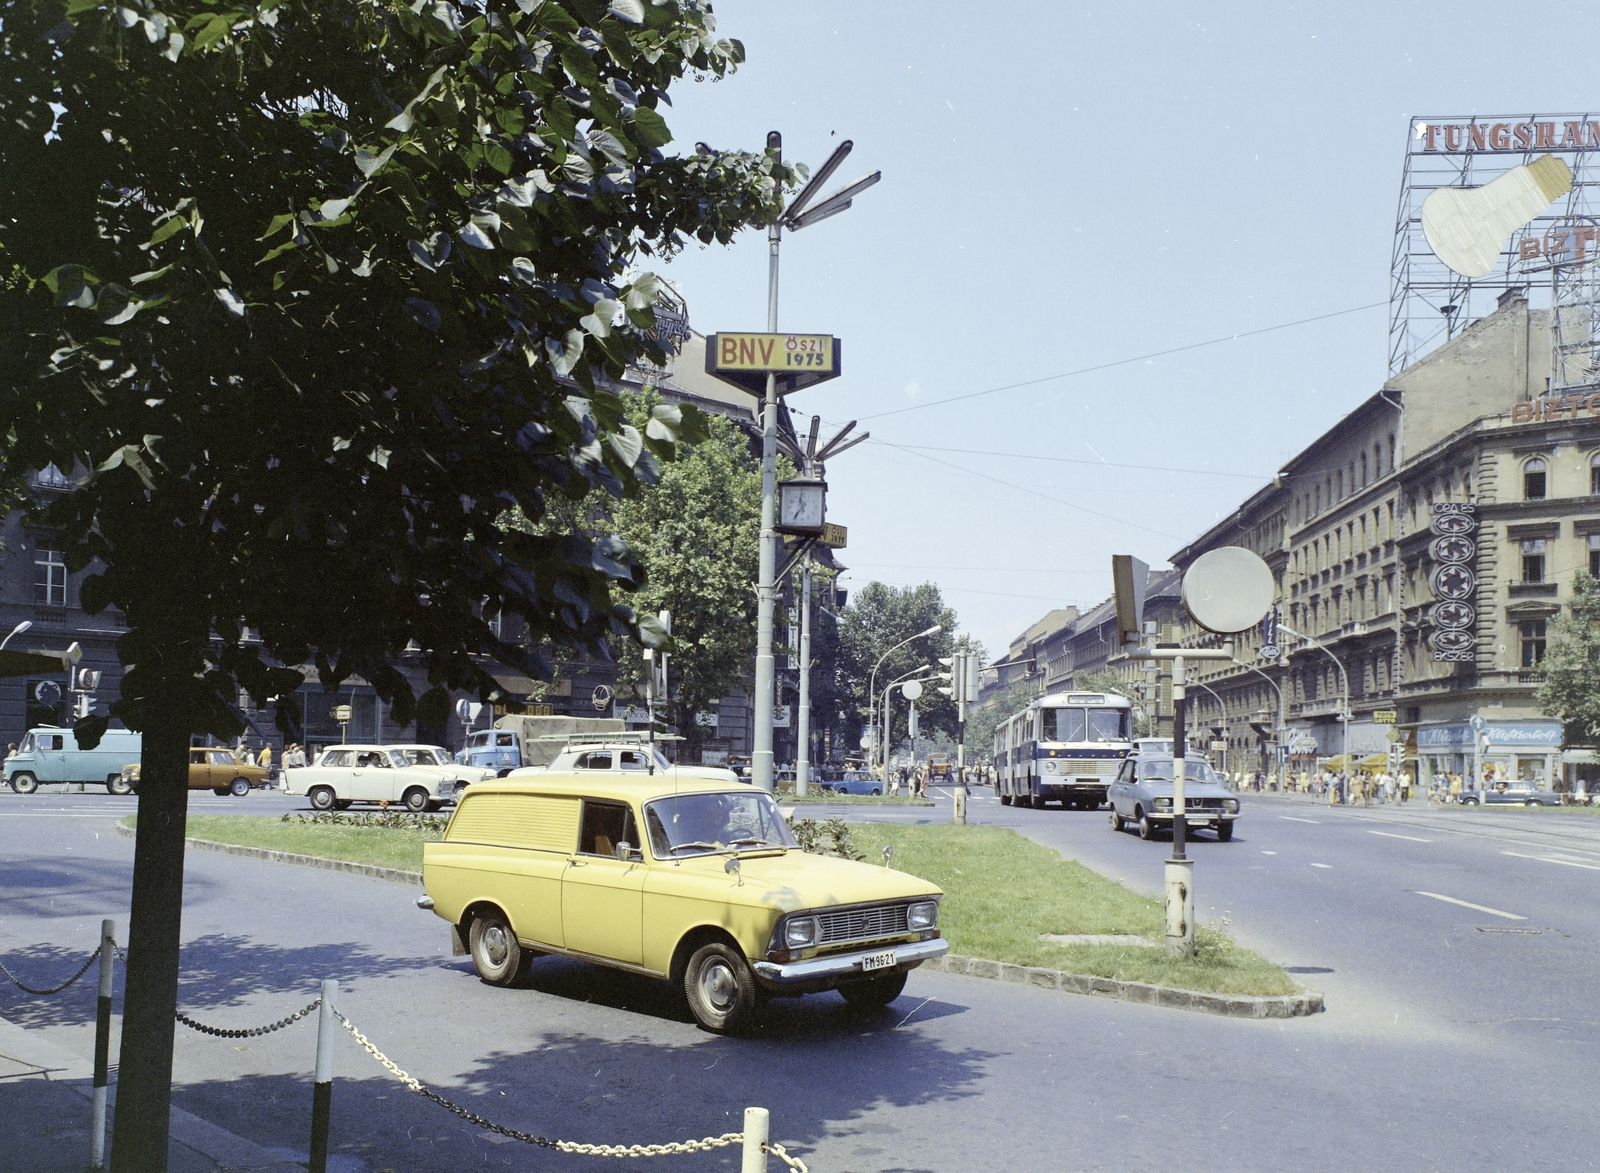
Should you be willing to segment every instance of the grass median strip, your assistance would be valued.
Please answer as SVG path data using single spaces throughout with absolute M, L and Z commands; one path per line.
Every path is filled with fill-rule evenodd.
M 1197 927 L 1195 958 L 1168 960 L 1163 949 L 1135 945 L 1061 944 L 1041 939 L 1041 935 L 1129 935 L 1157 942 L 1164 940 L 1163 905 L 1005 828 L 875 824 L 849 824 L 852 846 L 870 862 L 880 861 L 883 845 L 893 846 L 892 866 L 938 884 L 947 893 L 941 908 L 941 928 L 954 954 L 1211 993 L 1261 995 L 1291 994 L 1299 988 L 1281 967 L 1243 948 L 1218 929 Z
M 1193 960 L 1168 960 L 1160 948 L 1127 944 L 1059 943 L 1043 939 L 1047 935 L 1117 935 L 1161 942 L 1164 922 L 1162 905 L 1006 828 L 848 823 L 849 840 L 854 850 L 876 865 L 886 844 L 893 847 L 892 866 L 938 884 L 945 892 L 940 924 L 954 954 L 1211 993 L 1261 995 L 1291 994 L 1299 988 L 1281 967 L 1241 947 L 1220 930 L 1198 926 Z M 444 816 L 368 815 L 295 816 L 284 819 L 256 816 L 190 816 L 187 833 L 192 838 L 420 872 L 424 843 L 442 838 Z M 121 821 L 134 827 L 134 815 Z
M 214 816 L 190 815 L 187 821 L 186 835 L 191 838 L 413 871 L 422 870 L 423 843 L 442 839 L 445 819 L 385 822 L 315 822 L 302 818 L 286 821 L 264 816 Z M 121 821 L 128 827 L 136 826 L 136 816 L 128 816 Z

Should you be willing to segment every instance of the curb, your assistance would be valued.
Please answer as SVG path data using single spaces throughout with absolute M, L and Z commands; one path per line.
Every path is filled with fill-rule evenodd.
M 421 885 L 423 876 L 419 872 L 247 846 L 221 843 L 194 838 L 185 838 L 186 848 L 337 871 L 389 881 Z M 129 838 L 135 837 L 135 830 L 119 823 L 115 826 L 117 834 Z
M 940 959 L 923 963 L 922 968 L 963 975 L 1015 983 L 1070 993 L 1109 997 L 1129 1002 L 1247 1019 L 1280 1019 L 1307 1016 L 1325 1011 L 1323 995 L 1315 991 L 1275 996 L 1223 995 L 1165 987 L 1148 984 L 947 954 Z

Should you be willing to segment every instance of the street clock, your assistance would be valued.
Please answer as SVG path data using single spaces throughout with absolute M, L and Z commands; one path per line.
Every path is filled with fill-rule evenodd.
M 808 536 L 821 536 L 825 529 L 825 482 L 815 479 L 803 478 L 783 482 L 779 484 L 778 523 L 774 528 L 780 532 Z

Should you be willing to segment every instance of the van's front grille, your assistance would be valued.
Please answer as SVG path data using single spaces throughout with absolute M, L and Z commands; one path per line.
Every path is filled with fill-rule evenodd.
M 824 946 L 901 935 L 909 931 L 907 922 L 908 906 L 904 904 L 892 904 L 818 914 L 820 929 L 818 944 Z

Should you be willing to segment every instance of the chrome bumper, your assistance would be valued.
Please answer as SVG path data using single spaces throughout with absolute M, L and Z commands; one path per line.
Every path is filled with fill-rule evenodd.
M 767 961 L 755 961 L 753 968 L 759 978 L 772 985 L 796 984 L 863 974 L 862 959 L 893 950 L 898 970 L 946 955 L 949 951 L 948 942 L 940 938 L 925 941 L 899 944 L 888 948 L 870 949 L 844 954 L 831 955 L 793 963 L 778 963 Z M 893 971 L 882 969 L 872 973 L 888 973 Z
M 1198 823 L 1203 824 L 1221 820 L 1231 821 L 1239 818 L 1241 812 L 1215 811 L 1198 812 L 1192 810 L 1185 813 L 1186 821 L 1192 824 Z M 1170 822 L 1174 821 L 1173 811 L 1149 811 L 1148 816 L 1152 822 Z

